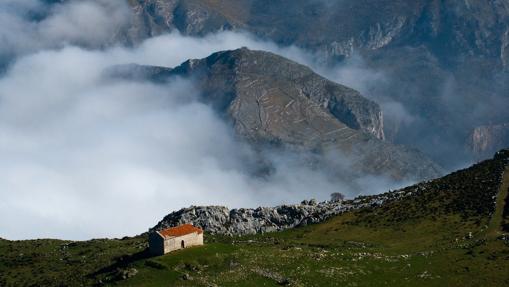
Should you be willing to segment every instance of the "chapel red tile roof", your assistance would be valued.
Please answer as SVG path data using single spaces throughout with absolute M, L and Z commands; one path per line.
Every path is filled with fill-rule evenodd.
M 203 230 L 190 224 L 184 224 L 182 225 L 162 230 L 158 232 L 161 236 L 166 237 L 176 237 L 183 236 L 188 234 L 195 233 L 202 234 Z

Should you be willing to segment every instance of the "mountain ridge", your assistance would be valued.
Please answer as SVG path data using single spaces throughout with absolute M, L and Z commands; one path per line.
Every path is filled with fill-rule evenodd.
M 392 44 L 396 46 L 411 43 L 415 46 L 423 44 L 432 49 L 446 50 L 448 54 L 460 57 L 468 55 L 479 55 L 498 58 L 501 63 L 506 61 L 504 53 L 508 37 L 503 24 L 509 21 L 509 4 L 505 1 L 490 1 L 490 3 L 473 3 L 457 0 L 444 3 L 435 0 L 403 1 L 375 1 L 369 0 L 353 1 L 305 1 L 301 0 L 281 2 L 244 0 L 239 1 L 225 0 L 169 0 L 165 1 L 145 0 L 141 1 L 130 0 L 130 5 L 138 12 L 135 16 L 133 26 L 150 35 L 177 29 L 183 34 L 203 36 L 207 33 L 224 30 L 246 30 L 258 35 L 273 39 L 277 43 L 285 45 L 294 44 L 308 48 L 316 45 L 328 46 L 321 49 L 335 56 L 349 56 L 353 49 L 376 50 Z M 447 35 L 451 35 L 452 42 L 441 42 Z M 454 53 L 455 49 L 462 49 L 463 53 Z M 324 32 L 319 34 L 311 32 L 317 30 Z M 468 30 L 472 27 L 482 32 Z M 317 20 L 316 15 L 322 15 Z
M 509 103 L 504 95 L 509 81 L 509 3 L 505 1 L 470 1 L 454 0 L 450 1 L 428 0 L 407 1 L 401 0 L 318 1 L 188 0 L 131 0 L 131 7 L 135 11 L 130 28 L 123 36 L 135 45 L 145 38 L 178 30 L 183 35 L 202 36 L 223 31 L 247 32 L 261 39 L 271 41 L 283 46 L 296 46 L 314 54 L 318 60 L 333 65 L 358 61 L 351 57 L 362 59 L 361 68 L 384 75 L 384 81 L 360 83 L 380 104 L 401 104 L 408 117 L 401 119 L 398 113 L 386 113 L 385 132 L 391 142 L 418 148 L 444 167 L 452 169 L 466 159 L 473 163 L 477 157 L 465 144 L 469 131 L 482 124 L 493 122 L 509 122 L 505 112 Z M 468 118 L 457 116 L 462 114 L 469 114 Z

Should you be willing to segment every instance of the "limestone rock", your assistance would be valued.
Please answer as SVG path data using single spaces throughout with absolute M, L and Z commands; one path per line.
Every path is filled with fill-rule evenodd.
M 292 228 L 321 222 L 331 217 L 353 209 L 357 209 L 369 206 L 379 205 L 387 200 L 394 200 L 411 193 L 400 191 L 390 193 L 377 196 L 360 197 L 353 200 L 341 202 L 330 202 L 326 201 L 317 203 L 315 200 L 304 201 L 300 204 L 271 207 L 246 208 L 234 209 L 230 210 L 226 207 L 220 206 L 192 206 L 172 213 L 164 217 L 152 230 L 159 230 L 183 224 L 190 223 L 201 228 L 207 232 L 213 234 L 220 234 L 232 236 L 237 235 L 244 235 L 280 231 Z

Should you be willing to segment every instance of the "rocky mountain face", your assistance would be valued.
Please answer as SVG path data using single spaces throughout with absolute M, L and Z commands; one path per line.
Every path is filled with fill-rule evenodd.
M 216 53 L 203 60 L 191 60 L 174 69 L 174 73 L 194 78 L 215 107 L 222 111 L 226 108 L 228 113 L 235 119 L 235 127 L 238 132 L 251 138 L 268 137 L 276 133 L 287 133 L 279 139 L 284 141 L 294 141 L 298 144 L 312 144 L 313 138 L 320 137 L 328 133 L 338 133 L 342 134 L 341 130 L 335 130 L 331 128 L 360 130 L 384 140 L 382 113 L 378 104 L 361 96 L 359 92 L 321 77 L 306 67 L 273 54 L 244 48 L 239 50 Z M 307 113 L 316 114 L 314 131 L 311 127 L 298 126 L 307 120 Z M 325 127 L 330 120 L 331 115 L 343 124 L 341 126 Z M 260 112 L 254 117 L 253 108 Z M 323 115 L 322 108 L 329 113 Z
M 505 0 L 475 1 L 467 0 L 417 0 L 413 1 L 399 0 L 313 0 L 274 1 L 270 0 L 129 0 L 134 13 L 130 28 L 125 34 L 125 39 L 134 44 L 145 38 L 176 30 L 185 35 L 199 36 L 223 30 L 247 31 L 263 39 L 267 39 L 282 45 L 295 45 L 317 54 L 324 61 L 330 64 L 341 63 L 353 55 L 360 55 L 366 69 L 383 74 L 385 81 L 361 83 L 359 87 L 389 111 L 385 117 L 385 132 L 393 142 L 416 147 L 429 155 L 444 166 L 455 165 L 472 154 L 463 144 L 470 130 L 486 122 L 509 122 L 509 117 L 505 112 L 509 106 L 507 95 L 509 76 L 509 2 Z M 401 104 L 403 111 L 390 109 L 395 103 Z M 468 113 L 468 117 L 458 116 Z
M 423 155 L 415 151 L 383 141 L 382 115 L 379 106 L 375 103 L 362 97 L 357 91 L 330 81 L 316 74 L 306 67 L 271 53 L 243 48 L 238 50 L 219 52 L 200 60 L 190 60 L 173 69 L 158 67 L 129 66 L 117 67 L 114 72 L 118 76 L 136 78 L 142 77 L 157 81 L 163 81 L 173 76 L 178 76 L 192 79 L 202 92 L 204 101 L 211 105 L 230 122 L 238 135 L 258 149 L 265 146 L 308 152 L 322 158 L 337 153 L 353 162 L 353 169 L 359 172 L 380 175 L 387 175 L 396 179 L 420 179 L 433 178 L 440 175 L 441 169 Z M 342 170 L 329 166 L 331 171 L 336 176 L 344 177 L 348 171 Z M 321 163 L 328 161 L 317 159 Z
M 385 113 L 383 120 L 383 134 L 374 127 L 378 138 L 386 137 L 389 141 L 419 149 L 446 168 L 455 166 L 466 158 L 479 156 L 464 146 L 471 130 L 485 123 L 509 122 L 507 92 L 509 88 L 509 2 L 505 0 L 476 1 L 470 0 L 340 0 L 284 0 L 280 1 L 264 0 L 127 0 L 132 11 L 126 26 L 117 28 L 106 43 L 99 43 L 98 47 L 124 43 L 136 45 L 145 39 L 173 31 L 178 31 L 185 35 L 200 36 L 224 30 L 248 32 L 258 37 L 285 46 L 294 45 L 310 52 L 326 64 L 337 65 L 350 64 L 349 60 L 361 58 L 361 74 L 343 83 L 358 90 L 380 104 Z M 382 80 L 362 80 L 363 74 L 372 72 L 381 76 Z M 0 55 L 0 73 L 7 67 L 9 61 Z M 46 5 L 58 5 L 69 0 L 43 0 Z M 49 15 L 34 15 L 34 25 Z
M 488 154 L 493 153 L 493 151 L 509 146 L 509 123 L 504 124 L 492 125 L 481 126 L 474 129 L 470 135 L 468 145 L 477 158 L 481 159 L 486 158 Z
M 456 57 L 475 55 L 496 58 L 502 63 L 507 61 L 509 3 L 505 1 L 422 0 L 412 1 L 396 0 L 316 1 L 298 0 L 286 1 L 250 0 L 130 0 L 130 4 L 136 12 L 130 33 L 133 38 L 141 38 L 175 29 L 186 35 L 201 35 L 222 30 L 242 29 L 273 40 L 281 44 L 293 44 L 322 51 L 333 57 L 349 56 L 355 50 L 377 50 L 388 46 L 413 45 L 426 45 L 432 50 L 440 50 Z
M 489 217 L 495 212 L 495 205 L 504 172 L 509 165 L 509 150 L 501 150 L 493 158 L 435 180 L 423 182 L 406 188 L 374 196 L 362 196 L 352 200 L 340 201 L 327 201 L 318 203 L 312 200 L 293 205 L 285 205 L 274 207 L 261 207 L 253 209 L 234 209 L 230 210 L 226 207 L 216 206 L 194 206 L 173 212 L 166 216 L 155 226 L 150 230 L 158 230 L 186 223 L 191 223 L 202 228 L 210 234 L 241 235 L 279 231 L 295 227 L 321 222 L 331 217 L 347 211 L 357 211 L 363 209 L 369 209 L 373 212 L 366 212 L 367 216 L 374 217 L 368 222 L 377 222 L 377 216 L 393 216 L 393 218 L 415 218 L 419 216 L 440 216 L 455 213 L 469 218 L 484 217 Z

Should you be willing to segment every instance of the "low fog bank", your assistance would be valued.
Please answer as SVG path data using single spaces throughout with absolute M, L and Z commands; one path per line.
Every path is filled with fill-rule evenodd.
M 141 233 L 169 212 L 191 205 L 225 205 L 231 207 L 269 206 L 286 203 L 297 203 L 306 198 L 328 199 L 330 193 L 342 192 L 351 197 L 361 193 L 370 194 L 382 192 L 401 184 L 382 177 L 359 177 L 355 182 L 342 182 L 321 168 L 313 168 L 305 163 L 306 155 L 263 151 L 273 169 L 269 176 L 254 176 L 252 170 L 260 155 L 235 137 L 229 124 L 218 118 L 212 109 L 199 101 L 199 93 L 189 80 L 175 78 L 164 84 L 125 81 L 106 77 L 103 71 L 112 65 L 134 63 L 173 67 L 190 58 L 202 58 L 216 51 L 243 47 L 273 51 L 303 62 L 308 59 L 304 52 L 294 48 L 281 48 L 243 34 L 223 33 L 200 39 L 185 37 L 175 33 L 147 40 L 136 48 L 115 47 L 94 49 L 70 45 L 59 48 L 47 48 L 17 56 L 0 80 L 0 156 L 4 159 L 0 165 L 0 236 L 10 239 L 21 239 L 51 237 L 71 239 L 86 239 L 94 237 L 118 237 Z M 350 162 L 345 158 L 338 157 L 334 160 L 347 170 Z

